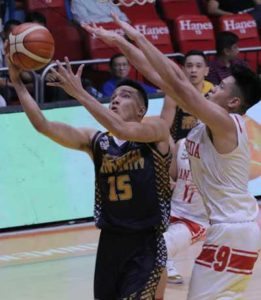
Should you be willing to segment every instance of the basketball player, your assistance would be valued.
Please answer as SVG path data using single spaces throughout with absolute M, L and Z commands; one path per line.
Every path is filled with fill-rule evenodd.
M 197 90 L 204 95 L 208 93 L 213 87 L 213 84 L 205 79 L 208 74 L 209 70 L 207 58 L 203 52 L 198 50 L 190 50 L 185 54 L 184 61 L 183 70 L 188 79 Z M 168 101 L 164 101 L 163 109 L 161 113 L 162 117 L 168 122 L 170 126 L 171 136 L 175 142 L 187 136 L 188 132 L 194 127 L 197 122 L 196 118 L 190 114 L 184 111 L 176 105 L 175 101 L 172 100 Z
M 193 116 L 186 112 L 176 105 L 175 101 L 166 96 L 161 113 L 161 117 L 166 120 L 170 128 L 171 135 L 175 142 L 180 139 L 186 137 L 189 132 L 197 123 L 197 119 Z M 190 50 L 185 54 L 184 61 L 183 70 L 188 79 L 197 90 L 204 95 L 208 93 L 213 87 L 212 83 L 205 80 L 205 76 L 207 76 L 209 70 L 208 66 L 207 59 L 203 52 L 198 50 Z M 167 241 L 167 247 L 171 244 L 179 249 L 175 254 L 189 245 L 195 242 L 193 235 L 190 235 L 190 239 L 181 239 L 180 236 L 187 237 L 187 228 L 186 224 L 181 225 L 182 221 L 183 220 L 175 221 L 176 226 L 173 224 L 169 229 L 173 232 L 173 236 L 171 239 L 173 243 Z M 186 208 L 188 214 L 187 218 L 192 221 L 195 220 L 190 218 L 192 215 L 197 221 L 197 214 L 198 214 L 205 210 L 201 198 L 197 192 L 192 205 L 187 202 L 183 207 L 183 218 Z M 176 284 L 183 284 L 183 278 L 175 267 L 175 263 L 173 258 L 168 257 L 167 264 L 167 268 L 168 282 Z M 178 203 L 180 204 L 179 200 L 181 199 L 181 191 L 184 187 L 184 184 L 180 185 L 178 184 L 177 188 L 180 192 L 173 195 L 172 199 L 177 197 Z M 176 238 L 175 233 L 180 231 L 178 230 L 184 227 L 185 232 Z M 201 233 L 199 239 L 204 235 L 204 230 L 201 230 L 201 225 L 199 224 L 198 228 Z M 172 212 L 175 211 L 176 202 L 172 200 Z M 207 224 L 207 216 L 205 211 L 204 224 Z M 195 210 L 195 205 L 196 206 L 201 209 Z M 189 168 L 186 172 L 190 172 Z M 182 193 L 186 193 L 183 189 Z M 174 231 L 176 227 L 178 231 Z M 181 245 L 178 248 L 177 245 Z
M 176 255 L 186 249 L 191 245 L 202 239 L 205 236 L 208 225 L 208 217 L 201 197 L 192 179 L 188 156 L 185 145 L 185 139 L 181 139 L 177 143 L 174 149 L 174 153 L 170 169 L 170 176 L 175 181 L 175 185 L 172 196 L 171 205 L 171 212 L 170 223 L 167 230 L 164 235 L 168 253 L 167 270 L 167 275 L 164 271 L 156 293 L 156 299 L 158 300 L 163 299 L 167 279 L 166 276 L 168 276 L 168 282 L 175 283 L 183 283 L 183 279 L 181 275 L 179 275 L 175 267 L 174 260 Z
M 110 44 L 117 45 L 124 53 L 131 63 L 136 62 L 139 71 L 176 101 L 179 106 L 203 122 L 191 130 L 186 141 L 186 148 L 189 155 L 193 180 L 202 196 L 208 212 L 211 225 L 207 232 L 202 251 L 196 261 L 194 266 L 187 299 L 199 300 L 220 299 L 241 299 L 251 275 L 261 247 L 261 235 L 256 219 L 258 211 L 257 201 L 247 192 L 250 158 L 245 125 L 242 116 L 248 109 L 258 102 L 261 97 L 261 82 L 257 75 L 245 66 L 236 66 L 232 71 L 232 75 L 226 78 L 209 94 L 207 99 L 196 90 L 179 67 L 151 44 L 141 32 L 114 16 L 115 21 L 125 32 L 138 48 L 116 33 L 110 33 L 102 28 L 84 25 L 85 29 L 101 38 Z
M 186 137 L 188 133 L 197 123 L 197 119 L 188 113 L 183 111 L 180 107 L 178 107 L 174 101 L 168 97 L 165 97 L 165 99 L 161 115 L 167 122 L 170 128 L 171 135 L 175 142 L 180 139 Z M 205 76 L 207 76 L 209 68 L 206 57 L 202 51 L 196 50 L 191 50 L 185 54 L 183 70 L 189 80 L 196 89 L 204 95 L 208 93 L 213 87 L 211 83 L 205 80 Z M 174 259 L 168 258 L 167 265 L 168 282 L 176 284 L 183 284 L 183 279 L 175 266 Z M 193 210 L 193 204 L 191 208 L 188 202 L 182 209 L 188 208 L 188 220 L 192 214 L 194 218 L 192 221 L 197 219 L 198 210 Z M 207 224 L 207 217 L 203 203 L 198 194 L 195 198 L 199 209 L 205 212 L 205 218 L 204 223 Z M 192 234 L 189 244 L 186 243 L 181 246 L 176 249 L 183 249 L 195 241 Z M 177 228 L 183 228 L 180 224 L 182 221 L 177 222 L 177 219 L 174 223 L 178 224 Z M 200 230 L 201 234 L 200 239 L 204 233 L 199 225 L 198 229 Z M 172 228 L 173 233 L 173 242 L 175 239 L 175 232 Z M 172 196 L 175 198 L 178 195 L 180 199 L 180 193 Z M 182 244 L 185 240 L 179 239 Z M 176 203 L 172 201 L 174 208 Z M 176 225 L 171 227 L 176 229 Z M 182 190 L 182 187 L 177 188 Z M 191 172 L 188 169 L 187 172 Z M 182 218 L 185 218 L 184 214 Z M 177 243 L 173 244 L 177 246 Z
M 154 299 L 155 291 L 166 262 L 167 254 L 163 234 L 168 223 L 171 192 L 169 182 L 169 166 L 171 157 L 169 147 L 169 130 L 164 121 L 159 117 L 149 118 L 142 122 L 143 117 L 148 107 L 148 100 L 145 92 L 141 86 L 134 81 L 126 80 L 119 83 L 112 96 L 109 109 L 105 107 L 83 89 L 81 82 L 83 64 L 74 75 L 67 58 L 65 68 L 58 61 L 58 71 L 53 70 L 58 82 L 50 84 L 62 88 L 70 95 L 78 100 L 109 132 L 103 132 L 88 128 L 75 128 L 63 123 L 48 121 L 34 100 L 26 89 L 20 78 L 20 71 L 9 60 L 9 70 L 11 79 L 24 110 L 32 124 L 39 132 L 63 146 L 88 153 L 93 160 L 95 168 L 95 220 L 97 227 L 101 229 L 96 262 L 94 286 L 94 297 L 101 300 L 116 299 Z

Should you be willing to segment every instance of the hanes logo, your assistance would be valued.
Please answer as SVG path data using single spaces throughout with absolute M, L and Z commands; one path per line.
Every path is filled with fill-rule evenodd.
M 245 34 L 247 29 L 254 28 L 256 27 L 256 24 L 254 20 L 245 21 L 237 22 L 233 21 L 235 20 L 225 20 L 224 19 L 225 31 L 238 30 L 240 33 Z
M 158 40 L 159 38 L 159 36 L 166 35 L 170 34 L 167 26 L 148 26 L 145 24 L 138 24 L 134 26 L 139 32 L 146 36 L 150 36 L 153 38 L 151 39 Z
M 204 30 L 212 30 L 213 28 L 213 26 L 211 22 L 191 22 L 191 20 L 183 20 L 179 21 L 180 25 L 180 29 L 184 31 L 194 31 L 197 35 L 201 35 L 202 34 Z

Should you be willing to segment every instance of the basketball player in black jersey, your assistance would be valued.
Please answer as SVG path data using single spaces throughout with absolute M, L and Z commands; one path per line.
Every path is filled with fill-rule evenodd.
M 108 131 L 104 132 L 88 128 L 74 128 L 67 124 L 48 121 L 42 113 L 40 109 L 25 87 L 20 78 L 20 71 L 9 61 L 9 71 L 11 79 L 24 110 L 32 124 L 38 131 L 56 142 L 66 147 L 87 152 L 93 160 L 95 167 L 95 221 L 97 226 L 101 231 L 96 262 L 94 286 L 94 293 L 95 299 L 107 300 L 122 299 L 154 299 L 155 291 L 166 262 L 167 255 L 164 240 L 162 234 L 165 230 L 169 219 L 170 192 L 168 170 L 170 161 L 169 142 L 168 144 L 169 132 L 167 124 L 160 117 L 143 118 L 148 106 L 148 100 L 145 92 L 139 84 L 130 80 L 121 81 L 112 96 L 109 109 L 101 104 L 83 89 L 81 82 L 82 65 L 75 75 L 72 71 L 67 58 L 65 68 L 58 62 L 58 71 L 52 70 L 58 81 L 49 85 L 58 86 L 80 102 Z

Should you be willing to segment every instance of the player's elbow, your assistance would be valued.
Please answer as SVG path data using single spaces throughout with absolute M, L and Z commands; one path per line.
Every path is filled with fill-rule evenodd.
M 37 132 L 38 132 L 44 135 L 48 135 L 49 130 L 49 126 L 47 121 L 44 118 L 43 120 L 35 122 L 32 122 L 33 126 Z

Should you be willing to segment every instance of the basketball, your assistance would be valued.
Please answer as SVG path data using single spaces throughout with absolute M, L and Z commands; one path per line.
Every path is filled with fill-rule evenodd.
M 47 28 L 43 26 L 36 23 L 23 23 L 22 25 L 16 26 L 9 36 L 9 52 L 11 61 L 18 67 L 24 70 L 37 70 L 42 68 L 49 63 L 52 59 L 55 50 L 54 41 L 52 35 Z

